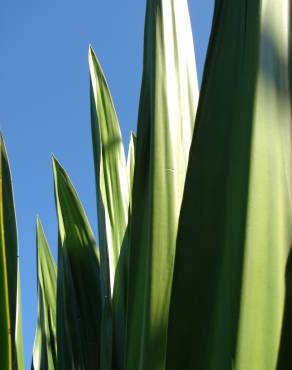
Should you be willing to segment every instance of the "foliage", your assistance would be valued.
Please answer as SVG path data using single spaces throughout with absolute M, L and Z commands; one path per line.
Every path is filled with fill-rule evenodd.
M 137 132 L 137 139 L 132 133 L 126 161 L 119 123 L 107 82 L 93 49 L 89 48 L 91 123 L 96 185 L 99 243 L 98 249 L 82 205 L 66 172 L 53 156 L 53 164 L 56 208 L 58 220 L 58 268 L 54 263 L 39 220 L 37 225 L 38 283 L 38 318 L 32 363 L 32 370 L 235 370 L 287 370 L 292 368 L 292 359 L 289 349 L 291 334 L 291 247 L 292 243 L 291 194 L 292 180 L 290 62 L 290 20 L 288 0 L 262 0 L 216 1 L 212 29 L 199 101 L 194 52 L 187 0 L 148 0 L 146 9 L 143 72 Z M 23 370 L 22 354 L 17 239 L 10 172 L 4 145 L 1 138 L 0 182 L 0 364 L 4 370 Z

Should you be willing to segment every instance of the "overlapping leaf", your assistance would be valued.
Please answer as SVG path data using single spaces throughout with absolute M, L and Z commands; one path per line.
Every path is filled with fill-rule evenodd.
M 167 325 L 179 212 L 182 198 L 189 151 L 195 119 L 198 91 L 193 42 L 187 2 L 186 0 L 147 0 L 144 49 L 144 66 L 138 125 L 132 205 L 130 257 L 130 277 L 128 297 L 127 334 L 125 366 L 125 370 L 163 370 L 165 365 Z
M 57 292 L 57 335 L 58 357 L 58 369 L 83 370 L 96 370 L 100 361 L 101 299 L 99 255 L 92 232 L 83 208 L 73 187 L 67 175 L 55 158 L 53 158 L 56 206 L 58 218 L 59 232 L 58 263 Z
M 91 83 L 91 117 L 92 137 L 94 156 L 98 208 L 100 250 L 103 268 L 109 263 L 109 277 L 105 276 L 106 284 L 110 284 L 110 293 L 112 293 L 113 287 L 115 270 L 117 265 L 120 251 L 124 238 L 125 232 L 128 222 L 129 190 L 129 185 L 127 177 L 127 170 L 123 144 L 118 120 L 109 90 L 102 70 L 91 46 L 89 52 L 89 63 Z M 108 274 L 106 271 L 104 275 Z
M 37 220 L 37 264 L 38 286 L 38 318 L 35 338 L 33 351 L 32 366 L 32 370 L 57 370 L 57 351 L 56 328 L 56 297 L 57 271 L 56 266 L 50 251 L 48 243 L 45 237 L 43 229 L 38 217 Z
M 125 349 L 126 327 L 127 306 L 128 298 L 129 270 L 129 243 L 131 216 L 131 201 L 133 184 L 135 160 L 135 151 L 136 139 L 135 135 L 131 132 L 127 161 L 127 173 L 129 181 L 130 190 L 129 195 L 130 200 L 129 211 L 129 220 L 120 254 L 115 276 L 113 299 L 112 305 L 113 307 L 114 333 L 114 351 L 113 355 L 114 361 L 114 365 L 116 369 L 123 369 L 124 363 Z
M 6 370 L 24 370 L 21 321 L 21 314 L 19 272 L 17 234 L 13 195 L 12 185 L 9 164 L 3 139 L 1 135 L 0 142 L 0 324 L 0 367 Z
M 99 239 L 101 258 L 101 265 L 103 296 L 102 340 L 101 359 L 101 370 L 111 369 L 112 356 L 120 365 L 123 351 L 126 303 L 126 284 L 127 268 L 123 261 L 119 261 L 120 251 L 124 254 L 128 247 L 128 231 L 129 183 L 127 175 L 127 169 L 121 133 L 117 117 L 110 93 L 101 67 L 91 47 L 89 51 L 89 63 L 91 83 L 91 121 L 96 183 L 99 227 Z M 114 307 L 112 307 L 111 300 L 114 281 L 118 282 L 115 288 Z M 116 270 L 119 270 L 119 278 L 115 279 Z M 113 342 L 117 351 L 112 352 Z M 113 330 L 116 334 L 113 339 Z
M 285 294 L 291 295 L 290 283 L 285 287 L 285 272 L 292 240 L 291 199 L 292 170 L 291 141 L 291 106 L 289 54 L 290 25 L 288 0 L 242 0 L 238 1 L 216 1 L 213 27 L 204 74 L 194 136 L 190 152 L 190 159 L 179 226 L 168 337 L 167 370 L 224 370 L 228 369 L 245 370 L 276 370 L 280 342 Z M 287 358 L 278 369 L 292 368 Z M 288 264 L 286 281 L 290 282 L 290 264 Z

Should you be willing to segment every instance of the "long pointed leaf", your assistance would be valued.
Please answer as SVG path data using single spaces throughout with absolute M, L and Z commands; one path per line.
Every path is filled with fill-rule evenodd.
M 129 191 L 129 185 L 127 179 L 127 171 L 123 143 L 118 120 L 112 100 L 103 72 L 91 46 L 89 52 L 89 64 L 91 83 L 91 121 L 96 181 L 98 208 L 100 251 L 103 265 L 109 264 L 110 282 L 110 292 L 112 293 L 115 272 L 128 221 Z
M 20 293 L 18 257 L 17 232 L 14 206 L 12 184 L 8 159 L 3 139 L 1 135 L 0 142 L 0 237 L 0 330 L 0 367 L 6 370 L 20 370 L 24 369 L 22 340 L 21 325 L 21 316 Z
M 45 237 L 43 229 L 38 217 L 37 220 L 37 264 L 38 286 L 38 319 L 33 351 L 32 370 L 57 370 L 57 354 L 56 331 L 56 289 L 57 273 L 56 266 L 50 251 L 48 243 Z
M 135 170 L 133 190 L 130 256 L 130 277 L 128 297 L 127 340 L 125 370 L 157 370 L 164 369 L 165 361 L 168 314 L 179 212 L 181 204 L 189 152 L 195 118 L 198 94 L 197 78 L 192 35 L 187 0 L 147 0 L 144 49 L 144 66 L 138 125 Z
M 227 370 L 233 368 L 237 370 L 276 370 L 280 341 L 285 293 L 285 272 L 292 241 L 291 196 L 292 172 L 291 139 L 291 95 L 289 87 L 289 41 L 290 35 L 289 0 L 241 0 L 237 1 L 216 1 L 214 21 L 196 121 L 196 129 L 190 152 L 190 159 L 180 220 L 169 324 L 167 370 L 185 369 Z M 280 369 L 292 368 L 287 362 Z
M 101 312 L 101 301 L 99 255 L 92 232 L 83 208 L 67 174 L 54 157 L 53 163 L 56 205 L 59 229 L 58 266 L 57 289 L 57 331 L 58 369 L 83 370 L 95 370 L 99 368 Z
M 114 360 L 114 365 L 117 370 L 123 369 L 125 352 L 126 324 L 128 293 L 129 269 L 129 243 L 131 212 L 131 201 L 133 184 L 135 160 L 135 153 L 136 139 L 135 135 L 131 132 L 127 161 L 127 172 L 130 189 L 129 195 L 130 199 L 129 212 L 129 222 L 121 249 L 115 276 L 114 288 L 112 305 L 113 309 L 114 335 L 114 352 L 113 356 Z
M 127 233 L 129 198 L 129 187 L 124 149 L 119 124 L 111 96 L 101 67 L 91 47 L 89 47 L 89 63 L 91 83 L 91 123 L 96 183 L 99 229 L 99 242 L 100 246 L 103 301 L 102 332 L 101 370 L 111 369 L 112 353 L 113 336 L 112 329 L 122 337 L 125 334 L 113 329 L 112 307 L 111 299 L 117 266 L 121 248 L 125 251 L 128 247 L 128 238 Z M 115 315 L 122 319 L 120 314 L 125 308 L 115 305 Z M 119 288 L 119 293 L 124 294 Z M 119 304 L 125 305 L 124 301 Z

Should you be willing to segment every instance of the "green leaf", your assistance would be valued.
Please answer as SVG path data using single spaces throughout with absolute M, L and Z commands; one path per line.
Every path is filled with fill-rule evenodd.
M 192 35 L 187 0 L 149 0 L 147 3 L 144 46 L 144 65 L 138 124 L 132 206 L 130 259 L 130 276 L 128 298 L 127 334 L 125 370 L 163 370 L 165 365 L 167 328 L 172 276 L 175 252 L 179 212 L 182 198 L 189 151 L 195 118 L 198 94 L 197 78 Z
M 125 234 L 123 244 L 121 248 L 115 276 L 113 298 L 112 302 L 114 335 L 114 354 L 113 352 L 114 366 L 117 369 L 123 369 L 125 350 L 126 328 L 127 305 L 127 301 L 129 274 L 129 240 L 130 230 L 131 208 L 131 199 L 130 200 L 129 217 L 129 222 Z M 130 198 L 132 195 L 133 180 L 134 176 L 135 156 L 135 151 L 136 139 L 135 135 L 131 132 L 127 161 L 127 171 L 130 187 Z
M 125 251 L 128 247 L 128 236 L 127 232 L 129 200 L 129 186 L 125 156 L 121 133 L 117 117 L 111 96 L 102 70 L 91 46 L 89 52 L 89 64 L 91 83 L 91 122 L 96 184 L 99 227 L 99 238 L 101 261 L 103 308 L 102 322 L 101 365 L 102 370 L 111 369 L 111 363 L 113 355 L 112 350 L 113 343 L 117 343 L 117 351 L 122 350 L 121 341 L 124 337 L 124 330 L 120 331 L 121 327 L 112 328 L 116 325 L 121 325 L 124 320 L 126 287 L 122 282 L 116 291 L 116 295 L 113 314 L 111 300 L 115 278 L 116 269 L 123 270 L 118 273 L 128 275 L 124 268 L 124 262 L 118 263 L 121 247 Z M 113 338 L 113 329 L 119 338 Z M 119 359 L 115 360 L 119 362 L 120 355 L 116 354 Z M 115 316 L 115 320 L 113 324 L 113 316 Z M 121 281 L 125 280 L 120 276 Z
M 107 270 L 103 274 L 108 290 L 111 294 L 113 290 L 114 276 L 120 251 L 128 222 L 129 188 L 127 177 L 127 169 L 122 138 L 117 116 L 109 90 L 102 70 L 91 46 L 89 49 L 89 64 L 91 83 L 91 122 L 96 181 L 98 209 L 100 250 L 103 270 L 109 263 L 109 278 Z M 110 283 L 110 291 L 107 285 Z
M 99 368 L 100 350 L 101 302 L 99 255 L 92 232 L 83 208 L 67 174 L 54 157 L 53 163 L 56 205 L 59 229 L 58 264 L 57 289 L 57 331 L 58 369 L 83 370 L 95 370 Z
M 168 340 L 167 370 L 181 369 L 230 370 L 233 363 L 236 370 L 276 370 L 280 342 L 285 296 L 285 276 L 286 264 L 289 277 L 292 269 L 288 265 L 288 257 L 292 242 L 291 195 L 292 174 L 291 137 L 291 95 L 289 85 L 290 32 L 289 4 L 287 0 L 216 1 L 213 28 L 209 46 L 196 122 L 195 133 L 190 152 L 189 164 L 179 226 L 170 313 Z M 278 369 L 291 369 L 291 363 L 287 363 Z
M 7 155 L 3 139 L 1 135 L 0 142 L 0 303 L 0 320 L 1 324 L 0 329 L 0 367 L 6 370 L 24 370 L 21 323 L 21 315 L 19 273 L 18 253 L 17 232 L 13 196 L 12 183 Z
M 32 370 L 57 370 L 57 353 L 56 330 L 56 289 L 57 273 L 56 266 L 50 251 L 48 243 L 45 237 L 43 229 L 39 218 L 37 216 L 37 264 L 38 286 L 38 318 L 35 338 L 33 351 Z
M 130 193 L 130 204 L 131 202 L 133 186 L 134 175 L 135 163 L 135 157 L 136 141 L 136 137 L 134 133 L 132 131 L 131 134 L 128 152 L 127 163 L 127 172 L 129 181 Z

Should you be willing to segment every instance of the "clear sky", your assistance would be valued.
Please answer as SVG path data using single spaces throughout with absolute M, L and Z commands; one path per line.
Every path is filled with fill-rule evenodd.
M 57 228 L 53 189 L 52 169 L 50 154 L 54 153 L 70 175 L 85 208 L 95 234 L 97 230 L 95 188 L 90 128 L 89 107 L 89 81 L 87 60 L 88 44 L 92 44 L 105 72 L 118 114 L 127 151 L 130 130 L 136 131 L 136 126 L 142 66 L 144 16 L 146 1 L 128 0 L 120 1 L 112 0 L 80 1 L 58 0 L 42 1 L 38 0 L 18 1 L 3 0 L 1 4 L 0 17 L 0 127 L 4 135 L 12 170 L 19 237 L 25 358 L 26 370 L 30 369 L 31 357 L 37 314 L 36 285 L 35 220 L 36 214 L 40 215 L 49 243 L 55 257 L 57 253 Z M 210 31 L 214 0 L 188 0 L 192 22 L 199 81 L 201 81 L 204 61 Z

